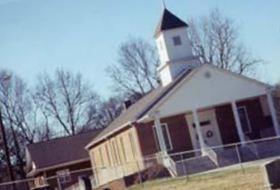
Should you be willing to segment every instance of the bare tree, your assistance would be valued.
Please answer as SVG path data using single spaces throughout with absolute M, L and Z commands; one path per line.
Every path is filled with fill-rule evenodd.
M 86 128 L 95 124 L 97 113 L 97 109 L 99 102 L 99 98 L 97 94 L 90 88 L 89 84 L 85 82 L 80 74 L 75 74 L 61 70 L 57 70 L 54 77 L 52 78 L 48 75 L 44 75 L 39 77 L 39 82 L 37 85 L 36 91 L 34 96 L 38 105 L 41 109 L 44 117 L 55 126 L 61 127 L 65 133 L 69 135 L 77 133 Z M 49 125 L 48 123 L 45 125 Z
M 101 125 L 105 127 L 109 125 L 113 120 L 119 116 L 122 111 L 123 107 L 122 104 L 123 100 L 119 97 L 111 97 L 107 100 L 102 102 L 99 110 L 100 122 Z
M 215 9 L 215 10 L 211 12 L 209 16 L 202 18 L 199 20 L 191 19 L 189 23 L 190 23 L 190 36 L 192 43 L 193 50 L 196 55 L 200 56 L 203 63 L 209 64 L 213 64 L 221 68 L 229 70 L 237 73 L 246 75 L 255 74 L 255 70 L 258 65 L 264 62 L 260 59 L 254 58 L 246 48 L 240 41 L 238 29 L 232 19 L 226 17 L 221 14 L 219 10 Z
M 18 77 L 9 73 L 9 81 L 1 82 L 0 89 L 0 105 L 2 110 L 3 118 L 6 128 L 7 136 L 9 143 L 9 148 L 12 154 L 9 156 L 14 157 L 15 164 L 18 166 L 19 170 L 17 173 L 19 174 L 21 178 L 25 178 L 24 163 L 24 146 L 28 143 L 33 143 L 35 139 L 36 135 L 37 129 L 33 122 L 33 115 L 32 117 L 33 110 L 33 106 L 30 95 L 29 91 L 25 83 Z M 4 72 L 1 72 L 0 75 L 4 76 L 8 74 Z
M 107 68 L 107 70 L 113 82 L 114 90 L 120 93 L 126 97 L 137 94 L 142 95 L 153 89 L 157 86 L 156 68 L 159 63 L 159 61 L 155 48 L 147 42 L 142 39 L 130 39 L 119 46 L 118 59 L 118 63 Z

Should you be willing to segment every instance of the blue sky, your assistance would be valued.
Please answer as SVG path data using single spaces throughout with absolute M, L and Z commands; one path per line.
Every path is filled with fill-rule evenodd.
M 116 1 L 110 0 L 0 0 L 0 68 L 8 69 L 18 74 L 30 84 L 34 84 L 39 73 L 47 72 L 51 73 L 57 68 L 64 68 L 74 72 L 81 72 L 85 78 L 91 82 L 99 93 L 105 96 L 110 95 L 110 79 L 106 75 L 105 68 L 117 60 L 116 54 L 120 43 L 131 37 L 142 37 L 153 43 L 153 32 L 161 14 L 162 8 L 160 0 L 120 0 Z M 185 20 L 202 16 L 207 15 L 211 9 L 218 8 L 225 14 L 235 20 L 240 29 L 240 34 L 243 41 L 254 55 L 265 60 L 267 64 L 259 70 L 259 75 L 264 81 L 275 82 L 280 80 L 280 21 L 280 0 L 271 0 L 267 1 L 259 0 L 184 0 L 178 1 L 166 0 L 170 10 Z

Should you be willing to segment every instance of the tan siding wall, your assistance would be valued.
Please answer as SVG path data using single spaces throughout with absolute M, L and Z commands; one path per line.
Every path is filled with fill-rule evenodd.
M 89 153 L 91 158 L 91 162 L 93 163 L 93 169 L 96 173 L 95 177 L 98 179 L 98 184 L 102 185 L 116 179 L 129 175 L 133 173 L 138 172 L 138 170 L 143 169 L 143 164 L 137 161 L 141 157 L 141 153 L 140 149 L 136 129 L 133 127 L 131 127 L 126 130 L 115 136 L 110 138 L 104 142 L 90 149 Z M 133 139 L 133 142 L 130 140 Z

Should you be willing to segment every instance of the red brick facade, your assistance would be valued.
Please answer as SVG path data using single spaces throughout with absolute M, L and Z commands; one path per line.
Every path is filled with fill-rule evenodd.
M 158 150 L 158 149 L 156 141 L 154 137 L 153 130 L 152 125 L 153 127 L 153 122 L 151 122 L 147 124 L 140 124 L 136 127 L 139 141 L 140 148 L 143 156 L 146 156 L 154 154 L 159 151 Z
M 240 141 L 238 135 L 237 131 L 233 114 L 232 108 L 230 104 L 226 104 L 228 105 L 224 105 L 216 107 L 215 106 L 216 115 L 219 128 L 223 144 L 228 144 L 235 143 Z
M 230 104 L 225 105 L 219 106 L 215 108 L 216 112 L 217 120 L 219 127 L 223 144 L 228 144 L 235 143 L 240 141 L 238 135 L 236 125 L 234 119 L 233 112 Z M 245 100 L 247 101 L 242 101 L 237 103 L 237 106 L 245 106 L 247 110 L 250 123 L 252 128 L 252 132 L 247 134 L 248 137 L 253 140 L 261 138 L 261 130 L 271 127 L 269 123 L 271 122 L 267 122 L 263 112 L 259 98 L 254 98 L 256 99 Z
M 181 114 L 174 116 L 170 117 L 161 119 L 161 123 L 165 123 L 168 125 L 173 148 L 169 153 L 176 153 L 191 150 L 193 149 L 192 145 L 191 138 L 186 119 L 185 114 Z M 226 104 L 219 106 L 215 107 L 215 111 L 220 132 L 223 144 L 230 144 L 240 142 L 234 118 L 232 109 L 231 104 Z M 238 102 L 236 106 L 245 106 L 247 110 L 249 119 L 252 127 L 252 133 L 247 134 L 252 140 L 260 138 L 260 131 L 266 128 L 270 127 L 264 116 L 259 98 L 256 98 Z M 155 154 L 158 150 L 158 146 L 154 136 L 153 128 L 154 124 L 153 122 L 150 122 L 146 124 L 141 124 L 137 126 L 137 130 L 140 143 L 140 147 L 143 155 L 144 156 Z
M 186 151 L 191 150 L 193 149 L 191 141 L 191 139 L 188 127 L 184 114 L 179 115 L 166 118 L 161 119 L 161 123 L 165 123 L 168 125 L 170 136 L 172 143 L 173 149 L 168 152 L 170 153 L 174 153 Z M 154 154 L 159 150 L 154 134 L 153 128 L 154 124 L 153 122 L 148 122 L 150 123 L 138 125 L 137 130 L 138 135 L 140 143 L 140 146 L 143 156 L 146 156 Z
M 252 133 L 248 134 L 248 135 L 252 140 L 261 138 L 261 136 L 260 131 L 262 130 L 270 127 L 268 123 L 267 123 L 263 113 L 260 101 L 257 97 L 256 99 L 248 100 L 237 103 L 238 106 L 245 106 L 247 110 L 251 125 L 252 129 Z
M 191 139 L 190 133 L 188 127 L 188 123 L 187 125 L 186 119 L 184 114 L 182 114 L 180 115 L 174 116 L 162 119 L 161 118 L 161 123 L 167 123 L 168 127 L 169 127 L 169 131 L 173 147 L 173 149 L 168 153 L 176 153 L 181 152 L 188 151 L 193 149 Z

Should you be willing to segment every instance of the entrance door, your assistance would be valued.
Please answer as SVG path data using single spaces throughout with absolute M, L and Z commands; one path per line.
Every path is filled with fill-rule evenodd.
M 216 118 L 215 110 L 213 109 L 201 112 L 198 113 L 201 129 L 204 141 L 207 145 L 211 147 L 216 146 L 222 145 L 222 142 Z M 196 127 L 194 123 L 192 114 L 189 114 L 186 116 L 190 132 L 192 140 L 193 146 L 195 149 L 199 149 L 201 147 L 200 146 L 197 133 L 195 127 Z

